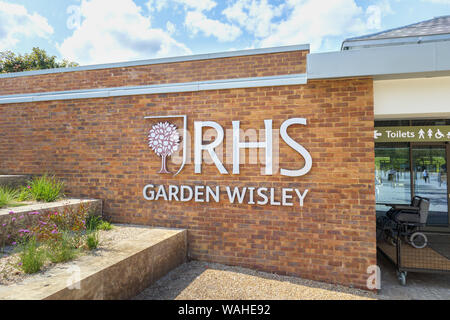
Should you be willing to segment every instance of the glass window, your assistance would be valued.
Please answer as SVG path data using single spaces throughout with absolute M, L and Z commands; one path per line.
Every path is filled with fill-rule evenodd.
M 376 121 L 375 123 L 375 127 L 391 127 L 406 126 L 410 126 L 410 121 L 408 120 L 383 120 L 381 121 Z
M 387 207 L 381 204 L 410 204 L 411 200 L 411 186 L 409 145 L 406 143 L 390 143 L 388 144 L 376 144 L 375 147 L 375 178 L 377 210 L 386 211 Z
M 428 225 L 448 225 L 447 183 L 447 174 L 446 151 L 445 146 L 434 145 L 436 146 L 413 146 L 412 152 L 413 166 L 414 191 L 415 195 L 422 196 L 430 199 L 430 205 L 429 214 L 427 222 Z
M 448 119 L 443 119 L 439 120 L 412 120 L 411 123 L 412 126 L 443 126 L 450 125 L 450 120 Z

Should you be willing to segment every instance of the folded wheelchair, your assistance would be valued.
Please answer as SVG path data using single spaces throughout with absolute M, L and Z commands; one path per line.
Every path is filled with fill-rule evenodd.
M 402 238 L 405 242 L 418 249 L 426 248 L 428 241 L 427 237 L 421 230 L 426 224 L 429 212 L 430 200 L 424 197 L 414 196 L 410 205 L 388 205 L 391 207 L 384 216 L 377 218 L 377 241 L 383 240 L 395 246 L 398 238 Z

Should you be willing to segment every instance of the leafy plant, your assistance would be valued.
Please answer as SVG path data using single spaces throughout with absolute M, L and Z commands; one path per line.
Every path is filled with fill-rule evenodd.
M 47 245 L 48 249 L 47 251 L 47 255 L 51 262 L 56 263 L 64 262 L 69 261 L 73 259 L 77 256 L 78 252 L 74 238 L 70 234 L 66 233 L 62 233 L 61 239 L 50 240 Z
M 31 229 L 38 239 L 45 241 L 51 239 L 55 240 L 61 238 L 63 233 L 69 233 L 74 237 L 78 237 L 85 233 L 86 229 L 86 220 L 88 216 L 88 210 L 90 209 L 82 204 L 76 207 L 66 207 L 62 213 L 57 212 L 53 212 L 42 214 L 39 217 L 38 223 L 34 225 Z M 84 240 L 79 240 L 79 242 L 84 242 Z
M 58 180 L 55 176 L 52 176 L 45 174 L 39 177 L 35 177 L 29 182 L 29 186 L 27 188 L 33 199 L 37 201 L 53 202 L 54 201 L 61 197 L 63 193 L 64 183 Z
M 45 262 L 45 252 L 43 248 L 39 246 L 38 242 L 37 242 L 35 237 L 30 237 L 22 243 L 21 247 L 21 251 L 19 255 L 19 262 L 18 266 L 26 273 L 31 274 L 40 271 Z
M 86 240 L 86 244 L 89 250 L 93 250 L 97 248 L 99 244 L 99 237 L 98 232 L 94 231 L 87 234 Z
M 56 224 L 59 230 L 74 232 L 82 232 L 86 230 L 86 222 L 88 215 L 89 208 L 82 204 L 78 205 L 80 206 L 74 207 L 66 207 L 61 214 L 56 212 L 54 214 L 50 215 L 50 219 L 52 223 Z
M 60 62 L 56 61 L 56 56 L 51 56 L 44 50 L 34 46 L 31 53 L 23 55 L 17 55 L 13 52 L 9 51 L 0 52 L 0 73 L 17 72 L 31 70 L 48 69 L 53 68 L 74 67 L 79 65 L 74 62 L 70 62 L 66 60 Z
M 112 230 L 113 227 L 111 223 L 107 221 L 102 220 L 100 224 L 98 226 L 98 230 L 102 230 L 107 231 Z
M 0 208 L 8 206 L 14 204 L 18 199 L 19 195 L 19 191 L 9 187 L 4 186 L 0 186 Z
M 37 218 L 38 212 L 30 212 L 26 214 L 16 214 L 12 211 L 10 211 L 8 217 L 3 219 L 3 221 L 0 225 L 0 245 L 2 249 L 5 245 L 16 242 L 23 242 L 25 238 L 30 237 L 33 233 L 29 226 L 33 225 Z
M 29 189 L 30 188 L 32 187 L 28 186 L 23 186 L 19 189 L 18 194 L 17 201 L 22 202 L 24 201 L 33 200 L 33 197 Z
M 89 215 L 86 220 L 86 230 L 90 231 L 94 231 L 98 230 L 98 228 L 102 221 L 100 217 L 96 215 Z
M 86 229 L 89 231 L 94 231 L 101 230 L 108 231 L 112 229 L 114 227 L 109 222 L 104 220 L 100 217 L 96 215 L 89 215 L 86 221 Z

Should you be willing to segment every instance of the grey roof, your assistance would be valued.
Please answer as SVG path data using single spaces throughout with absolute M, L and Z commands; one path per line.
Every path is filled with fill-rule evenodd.
M 368 40 L 390 39 L 393 38 L 414 37 L 446 34 L 450 34 L 450 15 L 444 16 L 436 17 L 432 19 L 396 28 L 372 34 L 351 38 L 345 40 L 345 42 L 353 41 Z

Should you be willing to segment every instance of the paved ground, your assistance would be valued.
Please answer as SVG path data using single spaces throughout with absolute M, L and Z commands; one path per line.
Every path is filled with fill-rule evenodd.
M 382 288 L 378 295 L 364 291 L 293 277 L 283 276 L 237 267 L 232 267 L 218 264 L 193 261 L 182 265 L 171 272 L 134 298 L 140 300 L 162 300 L 183 299 L 190 300 L 219 299 L 244 300 L 249 299 L 290 300 L 353 299 L 450 299 L 450 275 L 422 274 L 408 274 L 406 287 L 401 286 L 396 277 L 395 269 L 385 258 L 380 256 L 378 262 L 382 270 Z
M 253 300 L 257 299 L 264 300 L 298 300 L 302 299 L 306 300 L 339 299 L 354 300 L 376 298 L 374 294 L 360 290 L 352 289 L 341 286 L 327 284 L 295 277 L 281 276 L 238 267 L 232 267 L 219 264 L 192 261 L 181 266 L 171 272 L 152 286 L 148 288 L 135 298 L 139 300 L 170 300 L 174 299 L 199 300 L 214 300 L 218 299 L 243 300 Z
M 381 285 L 382 287 L 378 295 L 378 299 L 403 299 L 426 300 L 433 300 L 437 299 L 448 300 L 450 299 L 450 273 L 444 274 L 418 273 L 407 273 L 406 286 L 402 286 L 397 279 L 396 270 L 393 265 L 383 255 L 378 255 L 378 264 L 381 269 Z

